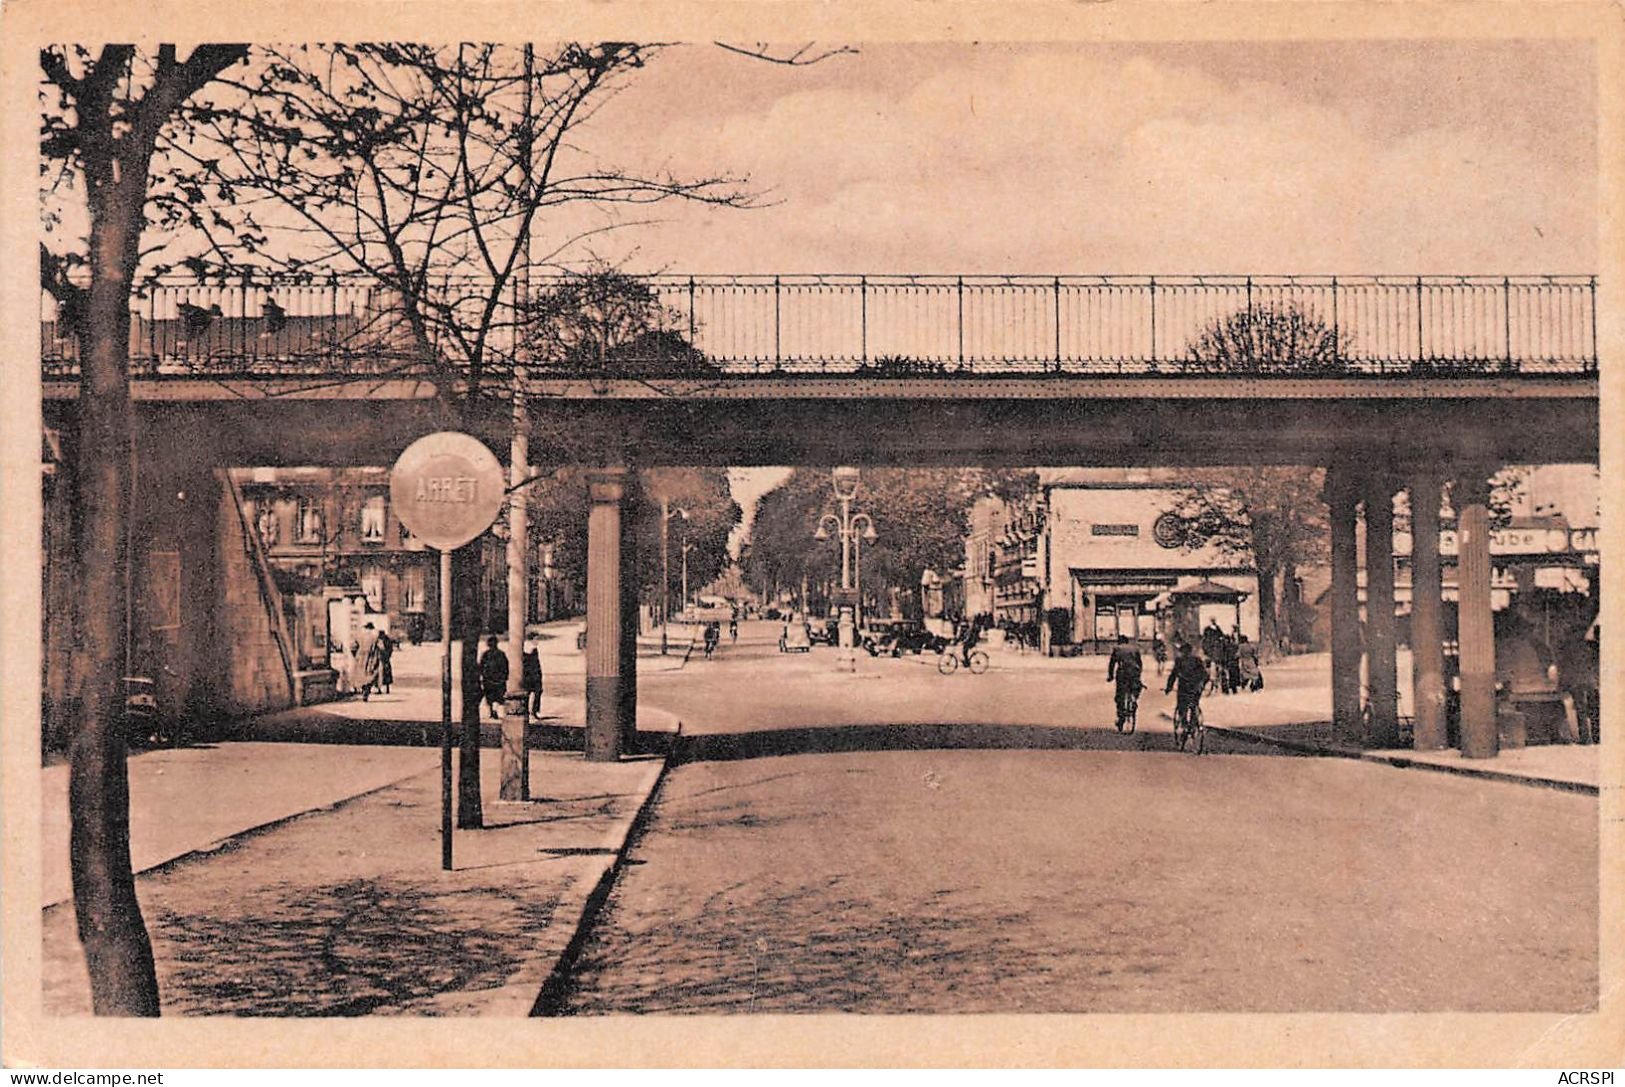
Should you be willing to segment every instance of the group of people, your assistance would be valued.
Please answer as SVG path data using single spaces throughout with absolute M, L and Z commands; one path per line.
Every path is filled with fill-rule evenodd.
M 487 636 L 485 651 L 480 655 L 478 666 L 482 699 L 488 706 L 493 720 L 500 717 L 506 695 L 510 673 L 510 663 L 495 636 Z M 540 718 L 543 689 L 543 671 L 538 647 L 534 639 L 526 637 L 521 662 L 520 688 L 525 697 L 524 705 L 526 723 Z
M 1202 652 L 1207 663 L 1210 685 L 1224 694 L 1233 694 L 1242 690 L 1256 691 L 1262 688 L 1263 682 L 1257 646 L 1237 629 L 1229 633 L 1224 632 L 1212 619 L 1202 633 Z
M 375 689 L 385 693 L 390 691 L 394 680 L 392 660 L 397 643 L 386 630 L 375 629 L 373 622 L 367 622 L 358 638 L 352 640 L 349 646 L 340 649 L 338 664 L 338 688 L 341 695 L 361 694 L 363 701 L 368 701 Z

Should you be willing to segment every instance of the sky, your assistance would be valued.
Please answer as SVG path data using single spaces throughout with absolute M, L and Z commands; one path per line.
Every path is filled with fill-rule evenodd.
M 858 53 L 795 70 L 743 59 L 709 46 L 673 47 L 658 57 L 593 118 L 579 142 L 603 163 L 690 175 L 747 174 L 764 207 L 748 210 L 672 205 L 638 211 L 635 225 L 594 242 L 596 256 L 640 270 L 711 274 L 845 272 L 1032 274 L 1483 274 L 1592 273 L 1598 265 L 1595 62 L 1589 45 L 1558 42 L 1406 42 L 979 45 L 857 43 Z M 784 477 L 784 468 L 734 471 L 734 493 L 750 517 L 756 498 Z
M 1597 265 L 1595 63 L 1590 45 L 1560 42 L 1414 42 L 969 45 L 857 44 L 858 52 L 802 69 L 763 64 L 707 46 L 670 47 L 595 115 L 578 143 L 603 163 L 695 175 L 747 173 L 764 206 L 746 211 L 665 204 L 636 214 L 661 220 L 593 241 L 597 255 L 641 269 L 705 273 L 864 272 L 1084 274 L 1185 273 L 1419 274 L 1590 273 Z

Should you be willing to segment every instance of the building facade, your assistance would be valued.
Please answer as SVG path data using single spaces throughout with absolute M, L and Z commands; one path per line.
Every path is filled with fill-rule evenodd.
M 1040 470 L 1038 492 L 1016 504 L 985 496 L 970 510 L 963 579 L 966 616 L 987 616 L 995 626 L 1031 626 L 1044 647 L 1057 654 L 1104 651 L 1121 635 L 1148 645 L 1156 637 L 1194 636 L 1211 621 L 1256 640 L 1259 632 L 1257 573 L 1249 554 L 1237 554 L 1213 543 L 1192 547 L 1177 509 L 1183 492 L 1176 473 L 1148 469 Z

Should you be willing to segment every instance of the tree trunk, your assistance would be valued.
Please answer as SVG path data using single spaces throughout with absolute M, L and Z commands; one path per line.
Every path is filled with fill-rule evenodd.
M 85 330 L 81 337 L 80 424 L 76 479 L 81 515 L 76 565 L 79 598 L 77 691 L 70 712 L 70 860 L 77 925 L 91 981 L 93 1011 L 98 1015 L 158 1016 L 159 1000 L 151 945 L 136 896 L 129 844 L 129 791 L 125 749 L 123 681 L 126 663 L 129 550 L 126 523 L 130 507 L 132 420 L 128 383 L 129 292 L 142 223 L 142 199 L 115 185 L 93 195 L 90 257 L 93 275 L 87 298 Z
M 1275 657 L 1278 646 L 1277 598 L 1276 581 L 1278 570 L 1261 566 L 1257 576 L 1259 595 L 1260 646 L 1259 651 L 1261 660 L 1270 660 Z

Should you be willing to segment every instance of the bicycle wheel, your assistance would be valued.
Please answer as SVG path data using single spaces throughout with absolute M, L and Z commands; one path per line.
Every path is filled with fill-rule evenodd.
M 940 653 L 937 667 L 939 672 L 944 675 L 952 675 L 958 668 L 960 663 L 957 655 L 951 652 Z
M 1136 728 L 1137 718 L 1137 697 L 1132 697 L 1127 701 L 1123 730 L 1127 734 L 1133 734 Z
M 986 653 L 979 651 L 974 651 L 969 655 L 968 668 L 972 674 L 983 674 L 989 669 L 989 659 Z
M 1174 728 L 1174 736 L 1178 750 L 1184 750 L 1189 734 L 1187 726 L 1188 722 L 1188 714 L 1184 711 L 1176 709 Z
M 1198 755 L 1203 754 L 1205 750 L 1205 740 L 1206 730 L 1199 707 L 1192 710 L 1192 721 L 1191 726 L 1194 733 L 1194 752 Z

